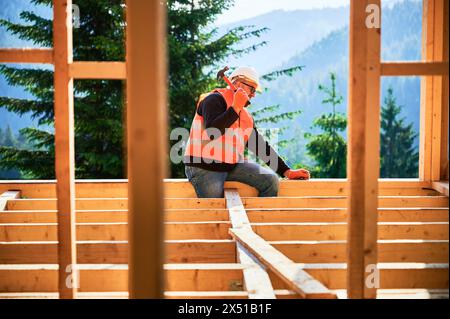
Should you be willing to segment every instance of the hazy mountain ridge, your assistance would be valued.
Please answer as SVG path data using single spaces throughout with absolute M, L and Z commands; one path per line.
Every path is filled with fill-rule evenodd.
M 347 26 L 331 33 L 313 44 L 301 53 L 294 56 L 274 69 L 279 69 L 299 65 L 305 66 L 303 70 L 292 77 L 283 77 L 274 82 L 266 83 L 269 91 L 255 98 L 254 103 L 255 107 L 266 105 L 281 104 L 281 111 L 304 110 L 301 116 L 295 120 L 295 124 L 289 124 L 293 129 L 286 131 L 282 138 L 297 137 L 297 145 L 292 145 L 281 151 L 291 162 L 309 162 L 305 155 L 304 141 L 302 132 L 309 131 L 314 118 L 325 112 L 330 112 L 331 108 L 322 104 L 323 93 L 318 90 L 318 84 L 330 85 L 329 72 L 337 73 L 337 89 L 345 99 L 337 111 L 346 112 L 347 99 L 348 61 L 348 28 Z M 422 10 L 421 3 L 414 1 L 404 1 L 384 10 L 382 18 L 382 57 L 385 61 L 421 60 L 421 38 Z M 407 118 L 406 122 L 414 122 L 414 128 L 418 133 L 419 125 L 420 99 L 420 79 L 413 77 L 387 77 L 382 79 L 382 102 L 388 87 L 392 85 L 398 104 L 405 106 L 402 114 Z

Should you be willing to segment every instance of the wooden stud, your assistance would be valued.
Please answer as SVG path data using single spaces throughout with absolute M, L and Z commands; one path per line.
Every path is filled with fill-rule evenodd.
M 78 61 L 70 64 L 69 67 L 69 72 L 70 76 L 76 79 L 119 79 L 126 80 L 126 66 L 124 62 L 82 62 Z
M 448 62 L 382 62 L 381 65 L 381 76 L 419 76 L 442 75 L 448 75 L 448 70 L 449 66 Z
M 163 217 L 164 203 L 162 199 L 164 195 L 163 179 L 166 174 L 166 124 L 167 120 L 166 97 L 166 54 L 165 49 L 166 41 L 165 37 L 166 29 L 165 13 L 166 1 L 127 1 L 126 2 L 126 58 L 127 92 L 127 136 L 129 195 L 129 220 L 130 230 L 129 235 L 130 251 L 129 298 L 162 298 L 163 286 L 162 266 L 164 253 L 162 244 L 163 240 Z
M 61 299 L 76 298 L 77 273 L 76 268 L 75 223 L 75 195 L 74 172 L 74 138 L 73 81 L 69 74 L 69 65 L 72 61 L 72 0 L 54 0 L 53 5 L 54 18 L 53 23 L 54 62 L 55 66 L 54 77 L 55 141 L 55 166 L 58 219 L 58 235 L 59 273 L 58 284 Z
M 38 49 L 32 48 L 34 49 L 26 48 L 2 48 L 0 51 L 0 63 L 32 63 L 53 64 L 53 50 L 44 48 Z
M 376 298 L 376 289 L 366 286 L 365 282 L 367 265 L 377 265 L 377 218 L 379 163 L 380 89 L 380 28 L 366 26 L 366 20 L 370 18 L 366 11 L 369 5 L 378 7 L 378 12 L 372 13 L 381 20 L 381 6 L 380 1 L 352 0 L 350 6 L 350 40 L 349 113 L 347 176 L 349 185 L 348 212 L 348 257 L 347 288 L 349 298 Z

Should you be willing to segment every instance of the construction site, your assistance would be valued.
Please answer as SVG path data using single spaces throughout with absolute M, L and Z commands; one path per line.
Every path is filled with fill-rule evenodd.
M 449 268 L 448 111 L 449 101 L 448 54 L 449 0 L 423 0 L 422 61 L 382 61 L 380 51 L 382 32 L 380 25 L 368 25 L 368 6 L 381 7 L 380 0 L 350 0 L 350 26 L 347 179 L 281 180 L 278 197 L 259 197 L 255 188 L 236 182 L 225 182 L 225 198 L 198 198 L 188 179 L 167 179 L 167 105 L 165 33 L 166 27 L 165 6 L 158 1 L 126 0 L 126 60 L 121 62 L 99 61 L 72 61 L 72 0 L 53 0 L 53 49 L 0 48 L 0 63 L 40 63 L 54 65 L 55 154 L 56 180 L 0 180 L 0 298 L 160 298 L 193 299 L 372 299 L 449 298 Z M 75 180 L 74 156 L 73 79 L 118 79 L 126 81 L 128 180 Z M 419 179 L 380 179 L 380 82 L 382 77 L 421 76 Z M 149 126 L 148 118 L 160 119 Z

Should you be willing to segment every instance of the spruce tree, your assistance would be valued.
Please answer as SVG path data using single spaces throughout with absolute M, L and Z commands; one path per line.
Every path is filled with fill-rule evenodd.
M 315 135 L 306 132 L 305 137 L 310 140 L 306 146 L 308 154 L 315 160 L 316 164 L 311 170 L 312 176 L 318 178 L 346 178 L 346 142 L 344 138 L 341 134 L 347 128 L 347 119 L 345 114 L 337 111 L 336 107 L 343 103 L 343 97 L 336 91 L 336 75 L 330 72 L 331 87 L 327 87 L 323 85 L 319 85 L 319 90 L 325 94 L 325 98 L 322 100 L 322 104 L 328 104 L 332 106 L 332 112 L 324 114 L 314 120 L 313 127 L 320 129 L 322 133 Z
M 380 153 L 381 161 L 380 174 L 382 178 L 412 178 L 418 176 L 418 163 L 419 155 L 414 143 L 419 134 L 414 133 L 413 124 L 405 124 L 405 118 L 399 118 L 403 106 L 397 106 L 396 100 L 392 88 L 388 88 L 387 94 L 384 100 L 384 104 L 381 111 L 381 120 Z

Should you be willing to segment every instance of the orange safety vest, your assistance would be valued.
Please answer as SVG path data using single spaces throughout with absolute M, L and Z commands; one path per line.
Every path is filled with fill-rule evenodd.
M 214 137 L 213 139 L 207 134 L 203 117 L 196 112 L 193 121 L 190 132 L 190 136 L 185 151 L 185 157 L 189 157 L 202 158 L 205 163 L 219 162 L 233 164 L 238 163 L 244 156 L 245 146 L 253 130 L 254 122 L 250 113 L 244 107 L 239 115 L 239 119 L 234 122 L 230 127 L 225 130 L 225 134 L 221 134 L 218 129 L 209 128 L 208 133 Z M 202 101 L 210 94 L 217 92 L 220 93 L 225 100 L 227 105 L 227 110 L 232 105 L 234 94 L 230 88 L 224 89 L 216 89 L 210 92 L 201 95 L 197 104 L 197 109 Z

